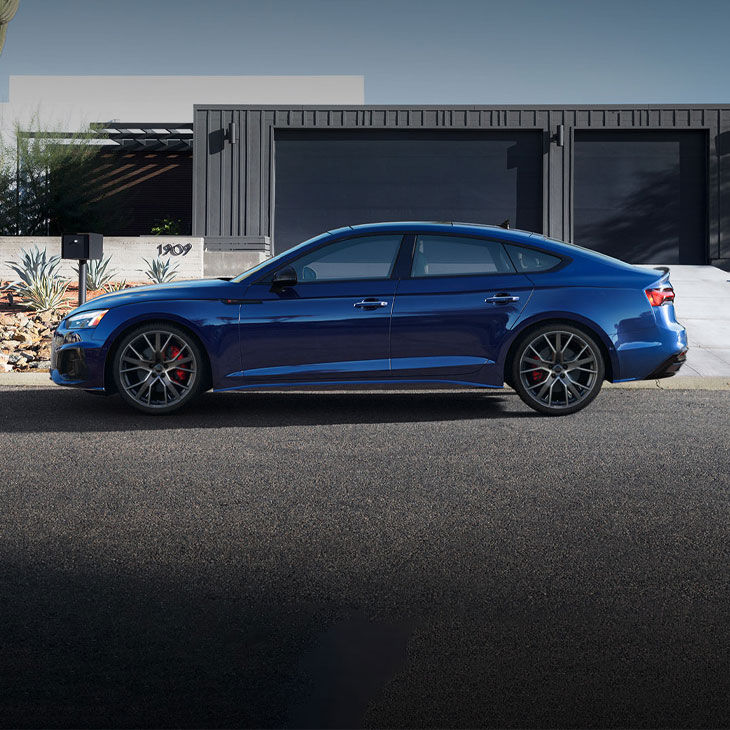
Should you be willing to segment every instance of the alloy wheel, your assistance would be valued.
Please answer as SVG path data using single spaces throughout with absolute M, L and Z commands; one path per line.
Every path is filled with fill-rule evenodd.
M 539 334 L 524 347 L 519 364 L 519 376 L 521 384 L 529 396 L 546 408 L 558 410 L 577 406 L 590 397 L 595 390 L 600 368 L 599 357 L 594 345 L 575 332 L 560 330 L 553 330 Z
M 119 381 L 127 396 L 135 402 L 146 408 L 167 409 L 180 403 L 190 391 L 196 387 L 198 378 L 198 365 L 196 356 L 189 343 L 177 333 L 162 329 L 156 329 L 141 332 L 125 345 L 118 360 L 118 369 Z

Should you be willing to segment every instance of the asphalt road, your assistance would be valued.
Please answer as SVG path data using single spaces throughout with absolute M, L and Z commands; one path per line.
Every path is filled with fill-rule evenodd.
M 609 390 L 579 415 L 556 419 L 535 416 L 510 393 L 427 393 L 211 394 L 186 413 L 164 419 L 135 415 L 119 402 L 61 389 L 1 388 L 0 393 L 0 640 L 0 725 L 30 727 L 278 726 L 721 727 L 730 725 L 730 391 Z

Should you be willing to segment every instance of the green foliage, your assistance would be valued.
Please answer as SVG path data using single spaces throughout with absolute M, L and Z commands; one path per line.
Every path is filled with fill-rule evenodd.
M 179 266 L 177 263 L 173 266 L 170 258 L 164 260 L 159 257 L 150 261 L 143 259 L 148 268 L 138 270 L 142 273 L 152 282 L 158 284 L 170 282 L 176 278 L 176 272 Z
M 104 289 L 109 283 L 116 273 L 116 269 L 107 269 L 110 262 L 111 256 L 99 260 L 92 260 L 88 262 L 86 272 L 86 285 L 88 290 L 93 291 Z M 79 268 L 75 267 L 76 274 L 79 275 Z
M 12 223 L 15 219 L 16 201 L 15 189 L 16 185 L 16 172 L 12 158 L 8 155 L 2 142 L 2 138 L 0 135 L 0 235 L 12 235 L 16 232 Z
M 59 255 L 48 257 L 46 249 L 41 250 L 35 245 L 34 250 L 30 251 L 23 249 L 21 252 L 21 258 L 20 262 L 8 261 L 6 263 L 18 276 L 20 280 L 17 286 L 29 286 L 35 281 L 46 279 L 55 279 L 60 278 L 57 272 L 61 260 Z
M 115 203 L 104 196 L 104 189 L 99 180 L 99 134 L 93 130 L 64 134 L 59 130 L 44 128 L 36 118 L 28 125 L 16 125 L 14 134 L 0 140 L 0 235 L 55 235 L 65 232 L 83 230 L 106 230 L 119 216 Z
M 110 293 L 121 291 L 129 287 L 125 279 L 124 281 L 118 282 L 111 282 L 107 283 L 104 287 L 105 290 Z
M 58 309 L 64 301 L 68 285 L 68 282 L 61 279 L 43 278 L 33 282 L 29 285 L 15 290 L 22 303 L 34 310 L 41 311 Z
M 5 38 L 7 30 L 7 26 L 14 16 L 18 8 L 19 0 L 0 0 L 0 53 L 2 53 Z
M 54 256 L 48 257 L 45 249 L 41 250 L 36 246 L 32 251 L 22 250 L 20 262 L 11 261 L 5 262 L 20 278 L 7 286 L 7 290 L 20 299 L 22 303 L 36 310 L 56 309 L 63 301 L 69 283 L 61 278 L 57 271 L 60 264 L 60 256 Z
M 164 218 L 152 225 L 151 232 L 154 235 L 183 235 L 183 230 L 182 221 L 179 219 L 174 220 L 170 218 Z

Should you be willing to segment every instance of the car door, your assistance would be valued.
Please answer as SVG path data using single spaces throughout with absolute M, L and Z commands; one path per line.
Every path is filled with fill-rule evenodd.
M 393 377 L 437 376 L 458 376 L 473 373 L 496 362 L 502 344 L 530 296 L 533 288 L 529 278 L 516 272 L 504 248 L 499 242 L 471 236 L 423 233 L 413 238 L 413 254 L 410 275 L 399 282 L 391 323 L 391 371 Z
M 285 264 L 296 271 L 297 284 L 282 289 L 272 285 L 273 273 L 247 289 L 241 309 L 240 328 L 243 367 L 242 376 L 249 382 L 304 382 L 386 377 L 389 370 L 389 326 L 396 285 L 393 273 L 403 234 L 391 234 L 354 236 L 328 243 Z

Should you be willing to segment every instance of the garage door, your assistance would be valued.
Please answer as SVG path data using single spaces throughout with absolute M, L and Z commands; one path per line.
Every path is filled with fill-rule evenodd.
M 480 132 L 279 130 L 275 139 L 275 215 L 274 244 L 276 253 L 328 229 L 360 223 L 400 220 L 443 220 L 498 224 L 509 218 L 511 226 L 540 232 L 542 228 L 542 140 L 539 132 Z
M 643 131 L 624 131 L 600 132 L 576 131 L 574 153 L 574 242 L 633 263 L 702 264 L 706 262 L 706 138 L 703 132 Z

